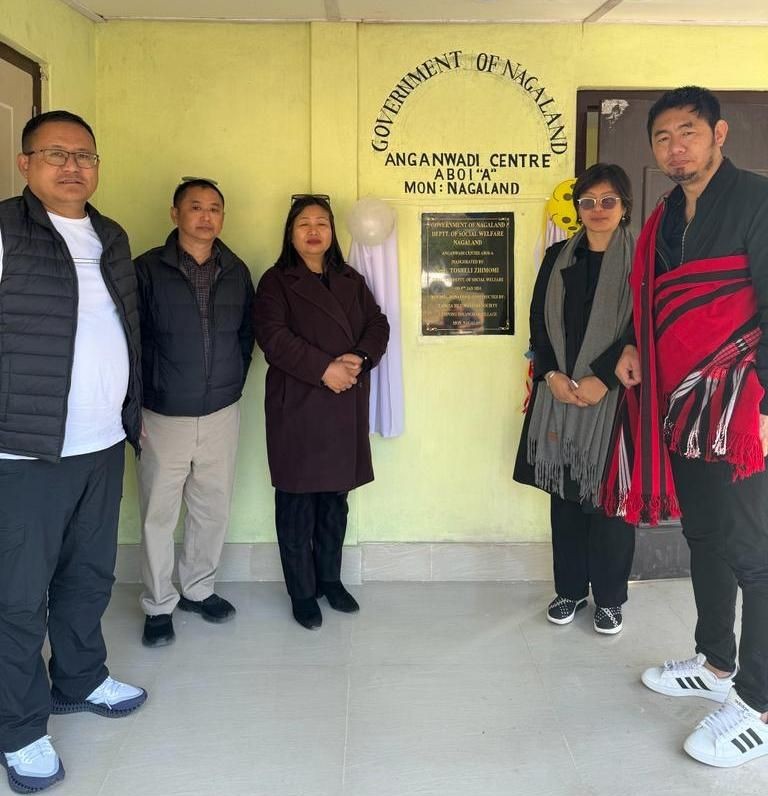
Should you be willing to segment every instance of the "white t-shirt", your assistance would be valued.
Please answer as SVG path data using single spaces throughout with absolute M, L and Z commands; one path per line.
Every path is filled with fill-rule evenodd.
M 79 293 L 77 325 L 62 456 L 73 456 L 105 449 L 125 438 L 121 415 L 129 380 L 129 362 L 127 342 L 118 312 L 101 275 L 100 262 L 103 248 L 89 218 L 72 219 L 48 213 L 50 220 L 65 242 L 75 263 Z M 2 277 L 3 245 L 0 236 L 0 281 Z M 1 458 L 23 458 L 7 454 L 0 454 Z

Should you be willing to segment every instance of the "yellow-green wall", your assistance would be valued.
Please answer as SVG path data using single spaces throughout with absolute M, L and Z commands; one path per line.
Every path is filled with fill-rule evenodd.
M 572 174 L 577 88 L 656 88 L 695 82 L 717 89 L 763 89 L 768 87 L 768 30 L 761 28 L 492 25 L 238 24 L 119 22 L 91 25 L 50 0 L 17 3 L 0 0 L 0 36 L 47 60 L 53 76 L 69 76 L 70 64 L 78 77 L 55 91 L 56 104 L 72 101 L 95 122 L 103 160 L 98 205 L 126 226 L 136 253 L 161 242 L 169 230 L 168 197 L 180 176 L 190 174 L 217 178 L 228 199 L 224 239 L 249 263 L 256 279 L 277 256 L 290 193 L 312 190 L 330 193 L 340 220 L 358 196 L 372 194 L 393 200 L 398 214 L 406 416 L 406 434 L 395 440 L 372 440 L 377 480 L 352 498 L 350 541 L 526 541 L 546 538 L 548 528 L 545 496 L 512 483 L 512 466 L 520 427 L 528 303 L 535 270 L 533 252 L 541 226 L 544 198 L 555 184 Z M 430 56 L 452 49 L 494 53 L 524 64 L 541 77 L 564 115 L 571 149 L 547 171 L 528 175 L 520 197 L 484 198 L 404 197 L 393 174 L 369 148 L 370 128 L 386 95 L 402 75 Z M 515 264 L 516 333 L 515 337 L 429 338 L 420 337 L 420 212 L 465 210 L 514 210 L 516 223 Z M 512 97 L 509 86 L 477 73 L 426 83 L 411 98 L 397 133 L 401 149 L 463 151 L 492 147 L 492 151 L 528 151 L 542 141 L 542 126 L 526 98 Z M 245 396 L 238 478 L 230 541 L 272 541 L 272 501 L 264 448 L 262 407 L 264 362 L 257 352 Z M 133 474 L 129 471 L 121 531 L 122 542 L 138 539 Z M 54 23 L 24 10 L 21 20 L 6 9 L 24 5 L 60 18 L 57 50 L 44 49 Z
M 97 69 L 95 55 L 96 25 L 57 0 L 0 0 L 0 39 L 44 66 L 45 77 L 42 87 L 43 109 L 65 107 L 89 119 L 94 118 L 96 106 L 96 75 Z
M 223 237 L 252 268 L 255 278 L 276 258 L 289 194 L 311 190 L 310 93 L 310 30 L 308 25 L 241 25 L 110 23 L 97 27 L 98 97 L 97 121 L 103 158 L 99 199 L 101 210 L 119 219 L 129 233 L 135 255 L 164 241 L 171 227 L 169 216 L 170 195 L 182 176 L 206 176 L 218 181 L 227 201 Z M 265 472 L 266 464 L 262 405 L 264 372 L 263 359 L 257 351 L 245 394 L 236 497 L 229 536 L 233 542 L 270 539 L 273 498 Z M 134 542 L 139 536 L 132 462 L 129 467 L 121 526 L 121 540 Z

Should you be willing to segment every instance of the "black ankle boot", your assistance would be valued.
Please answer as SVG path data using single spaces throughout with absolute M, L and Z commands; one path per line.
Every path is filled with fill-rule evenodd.
M 353 613 L 359 611 L 359 605 L 353 596 L 348 592 L 340 581 L 330 582 L 318 581 L 317 590 L 317 597 L 321 597 L 325 595 L 331 607 L 338 611 L 346 613 Z
M 310 630 L 319 628 L 322 624 L 322 615 L 315 598 L 311 597 L 310 598 L 298 599 L 291 598 L 293 616 L 296 621 L 305 628 Z

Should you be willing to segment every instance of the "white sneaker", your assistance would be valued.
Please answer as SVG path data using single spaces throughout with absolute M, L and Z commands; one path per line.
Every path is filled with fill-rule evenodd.
M 684 744 L 685 751 L 693 758 L 708 765 L 720 767 L 732 767 L 740 765 L 758 757 L 768 754 L 768 726 L 760 718 L 760 713 L 746 704 L 732 688 L 722 706 L 703 720 L 686 740 Z
M 147 692 L 143 689 L 115 680 L 108 676 L 86 699 L 80 702 L 68 702 L 59 698 L 56 693 L 52 693 L 52 707 L 51 712 L 55 714 L 65 714 L 79 712 L 90 712 L 113 718 L 118 718 L 129 714 L 141 706 L 147 700 Z
M 65 774 L 64 768 L 58 756 L 50 742 L 50 736 L 46 735 L 40 738 L 15 752 L 0 754 L 0 761 L 7 770 L 9 784 L 12 790 L 17 793 L 33 793 L 47 788 L 64 778 Z
M 691 696 L 703 698 L 718 702 L 724 702 L 733 683 L 733 674 L 726 678 L 721 678 L 704 666 L 707 657 L 700 653 L 694 657 L 680 661 L 666 661 L 662 667 L 653 667 L 645 670 L 641 676 L 642 681 L 649 689 L 668 696 Z

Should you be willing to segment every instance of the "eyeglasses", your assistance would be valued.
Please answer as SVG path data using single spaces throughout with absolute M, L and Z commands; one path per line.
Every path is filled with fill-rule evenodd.
M 582 197 L 575 201 L 581 210 L 594 210 L 598 204 L 603 210 L 613 210 L 622 200 L 616 196 L 604 196 L 599 199 L 596 199 L 592 197 Z
M 60 167 L 65 165 L 71 156 L 73 157 L 77 166 L 81 168 L 88 169 L 96 167 L 100 161 L 100 156 L 95 153 L 80 151 L 73 152 L 61 149 L 46 148 L 46 149 L 33 150 L 22 153 L 28 156 L 38 153 L 42 155 L 44 162 L 50 165 Z
M 330 196 L 326 194 L 315 194 L 302 193 L 298 194 L 293 194 L 291 197 L 291 204 L 301 200 L 308 199 L 322 200 L 330 204 Z

